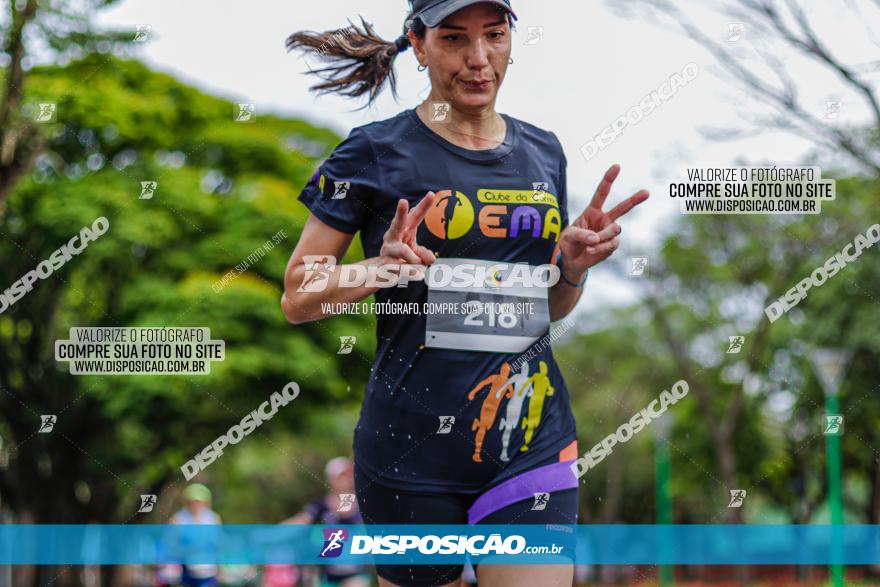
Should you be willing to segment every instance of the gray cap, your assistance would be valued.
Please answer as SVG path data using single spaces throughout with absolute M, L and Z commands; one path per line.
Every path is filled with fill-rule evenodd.
M 510 5 L 510 0 L 411 0 L 413 19 L 418 18 L 428 27 L 436 27 L 445 19 L 452 14 L 468 6 L 484 2 L 495 5 L 507 12 L 516 20 L 517 18 Z

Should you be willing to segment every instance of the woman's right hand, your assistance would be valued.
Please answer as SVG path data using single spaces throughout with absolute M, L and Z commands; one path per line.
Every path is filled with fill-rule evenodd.
M 340 265 L 335 267 L 325 286 L 317 291 L 305 291 L 301 289 L 307 274 L 305 256 L 331 256 L 335 259 L 343 258 L 354 235 L 332 228 L 310 215 L 288 263 L 284 280 L 285 287 L 281 302 L 281 308 L 287 320 L 293 324 L 300 324 L 323 318 L 329 314 L 325 308 L 327 304 L 342 303 L 356 303 L 377 292 L 377 287 L 362 285 L 358 287 L 339 287 Z M 399 200 L 393 221 L 384 236 L 379 256 L 366 259 L 353 265 L 376 266 L 391 265 L 390 277 L 404 273 L 407 280 L 422 280 L 427 267 L 435 262 L 436 258 L 431 251 L 417 243 L 416 233 L 435 200 L 435 193 L 429 192 L 416 207 L 410 210 L 407 200 Z M 396 284 L 393 278 L 382 287 L 392 287 Z
M 416 266 L 421 269 L 419 273 L 422 278 L 425 270 L 436 261 L 435 255 L 427 248 L 418 244 L 416 238 L 418 228 L 424 220 L 435 200 L 435 192 L 428 192 L 418 205 L 410 210 L 408 201 L 404 199 L 399 200 L 395 215 L 389 228 L 383 236 L 383 242 L 378 259 L 379 265 L 398 265 L 407 264 Z

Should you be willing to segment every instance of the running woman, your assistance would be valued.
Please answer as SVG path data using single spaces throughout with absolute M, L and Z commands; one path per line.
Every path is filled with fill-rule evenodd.
M 410 264 L 422 269 L 467 259 L 559 267 L 562 277 L 545 294 L 544 316 L 517 315 L 514 322 L 540 320 L 544 332 L 573 309 L 583 291 L 588 269 L 610 256 L 619 246 L 619 218 L 649 197 L 644 189 L 607 211 L 603 209 L 620 166 L 609 168 L 588 207 L 569 224 L 566 182 L 566 158 L 555 134 L 495 111 L 496 99 L 511 60 L 511 28 L 516 17 L 508 0 L 412 0 L 403 35 L 390 43 L 379 38 L 367 23 L 325 33 L 299 32 L 289 36 L 287 47 L 322 57 L 329 65 L 315 71 L 323 80 L 312 89 L 373 100 L 388 81 L 394 90 L 393 62 L 396 56 L 412 46 L 421 70 L 427 70 L 432 88 L 425 102 L 392 118 L 355 128 L 320 167 L 298 196 L 311 212 L 287 267 L 281 307 L 290 323 L 301 324 L 324 318 L 328 304 L 356 303 L 375 293 L 377 302 L 425 303 L 431 295 L 450 294 L 430 289 L 426 281 L 410 281 L 407 287 L 340 287 L 340 266 L 335 264 L 324 288 L 301 288 L 313 260 L 331 256 L 341 260 L 358 232 L 366 255 L 358 270 Z M 434 342 L 426 315 L 378 315 L 377 350 L 354 439 L 356 496 L 366 524 L 576 524 L 579 485 L 569 466 L 577 455 L 576 431 L 568 392 L 550 348 L 534 344 L 528 362 L 516 363 L 522 352 L 505 349 L 498 328 L 471 324 L 469 335 Z M 553 565 L 478 565 L 479 585 L 495 586 L 572 585 L 573 565 L 564 561 Z M 413 586 L 460 585 L 461 565 L 376 565 L 381 585 Z

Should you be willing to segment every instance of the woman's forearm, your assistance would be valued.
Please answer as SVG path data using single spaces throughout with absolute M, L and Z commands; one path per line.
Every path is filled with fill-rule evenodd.
M 300 324 L 317 320 L 327 317 L 330 313 L 324 311 L 326 304 L 332 304 L 357 303 L 378 291 L 379 287 L 368 287 L 364 285 L 342 287 L 339 283 L 343 268 L 347 265 L 336 265 L 328 275 L 327 282 L 319 291 L 299 291 L 306 275 L 306 269 L 304 264 L 299 264 L 288 271 L 285 277 L 285 290 L 282 296 L 281 305 L 284 314 L 288 321 L 294 324 Z M 348 265 L 374 266 L 379 265 L 379 257 L 374 257 Z

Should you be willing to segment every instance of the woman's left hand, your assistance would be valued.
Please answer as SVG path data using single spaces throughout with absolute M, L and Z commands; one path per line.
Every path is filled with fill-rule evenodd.
M 620 166 L 616 164 L 609 168 L 587 208 L 560 234 L 560 248 L 563 258 L 563 268 L 567 277 L 582 275 L 584 271 L 607 258 L 618 248 L 621 229 L 616 220 L 649 198 L 649 193 L 645 190 L 641 190 L 606 213 L 602 208 L 614 182 L 620 171 Z

